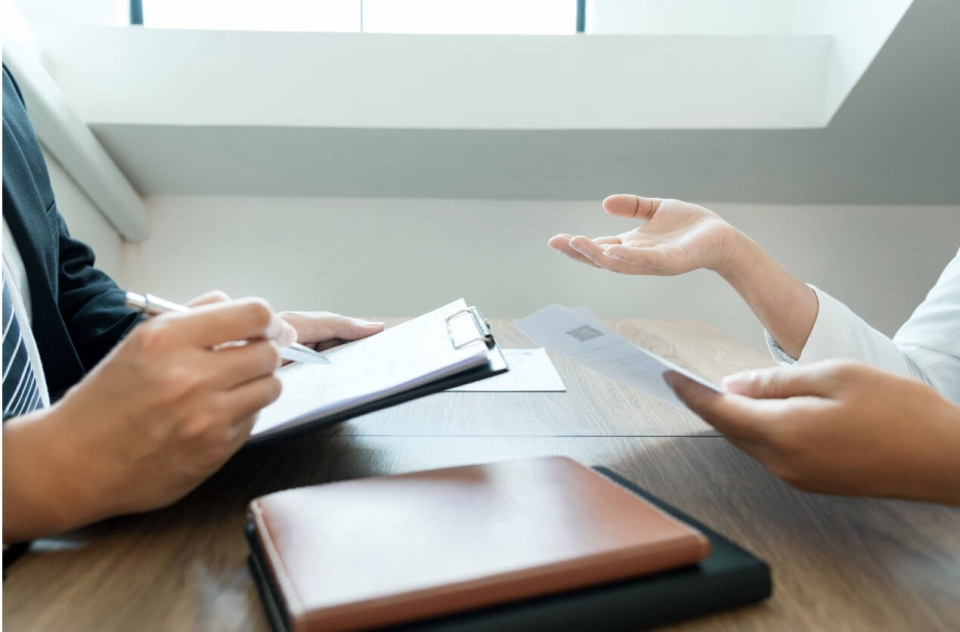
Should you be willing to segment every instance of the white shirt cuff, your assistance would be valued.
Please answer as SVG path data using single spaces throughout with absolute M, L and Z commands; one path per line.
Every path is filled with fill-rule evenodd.
M 783 366 L 787 366 L 795 364 L 797 361 L 786 353 L 768 331 L 764 330 L 764 333 L 767 346 L 769 352 L 774 361 Z
M 883 370 L 907 377 L 914 377 L 909 364 L 896 344 L 889 338 L 873 328 L 854 313 L 844 304 L 826 293 L 811 285 L 817 296 L 819 303 L 817 319 L 799 358 L 795 359 L 788 356 L 769 334 L 765 332 L 769 350 L 774 359 L 782 365 L 805 364 L 836 358 L 850 359 L 866 363 Z

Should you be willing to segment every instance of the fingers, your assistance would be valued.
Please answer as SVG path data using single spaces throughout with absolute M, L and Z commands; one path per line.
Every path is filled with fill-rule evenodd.
M 253 415 L 263 408 L 272 403 L 280 396 L 282 387 L 280 380 L 275 374 L 271 373 L 242 384 L 222 394 L 221 407 L 226 417 L 233 420 L 240 420 L 245 419 Z
M 229 301 L 230 297 L 225 292 L 218 290 L 214 290 L 203 294 L 193 299 L 186 304 L 189 307 L 197 307 L 203 305 Z
M 643 247 L 615 245 L 606 248 L 604 254 L 608 259 L 618 261 L 625 265 L 635 274 L 672 274 L 677 271 L 678 266 L 667 250 L 663 246 Z
M 166 314 L 156 320 L 164 319 L 171 324 L 176 323 L 176 335 L 182 339 L 196 345 L 209 348 L 230 342 L 263 338 L 276 341 L 279 346 L 289 346 L 296 338 L 296 331 L 276 314 L 263 299 L 243 299 L 235 301 L 215 303 L 203 306 L 184 313 Z
M 771 431 L 771 424 L 776 424 L 777 413 L 782 413 L 782 407 L 776 406 L 779 402 L 761 401 L 750 399 L 736 394 L 718 393 L 676 372 L 670 371 L 664 374 L 664 379 L 677 395 L 690 409 L 722 434 L 732 440 L 751 442 L 762 442 Z
M 259 340 L 240 345 L 226 347 L 218 350 L 212 354 L 216 378 L 213 383 L 218 389 L 229 390 L 255 379 L 273 373 L 280 365 L 281 361 L 277 345 L 271 341 Z
M 548 244 L 553 248 L 562 252 L 571 258 L 592 266 L 626 274 L 640 274 L 667 275 L 676 273 L 676 267 L 669 252 L 659 246 L 644 248 L 623 245 L 620 236 L 604 237 L 592 239 L 582 236 L 573 237 L 565 234 L 552 237 Z
M 606 246 L 601 245 L 590 239 L 584 236 L 574 236 L 569 243 L 571 248 L 585 257 L 591 262 L 599 267 L 604 267 L 603 263 L 609 263 L 605 254 L 605 250 Z
M 726 377 L 721 384 L 725 390 L 755 399 L 782 399 L 805 396 L 836 397 L 847 381 L 845 374 L 853 370 L 847 363 L 828 362 L 809 365 L 799 365 L 788 367 L 779 367 L 742 372 Z
M 592 265 L 616 272 L 627 274 L 636 274 L 644 272 L 640 269 L 623 260 L 611 257 L 606 253 L 610 249 L 620 249 L 626 247 L 616 244 L 602 245 L 591 239 L 581 236 L 570 239 L 570 247 L 587 259 Z
M 615 272 L 641 274 L 658 271 L 664 262 L 665 254 L 661 251 L 646 253 L 646 249 L 629 248 L 621 245 L 620 237 L 602 237 L 591 240 L 585 237 L 561 234 L 555 236 L 548 241 L 549 246 L 582 263 L 611 270 Z M 651 219 L 659 208 L 662 200 L 658 198 L 645 198 L 635 195 L 620 194 L 610 196 L 603 201 L 603 207 L 608 214 L 638 219 L 644 221 Z M 612 246 L 609 250 L 604 246 Z
M 384 329 L 384 322 L 373 322 L 326 312 L 285 312 L 280 315 L 285 321 L 294 327 L 298 335 L 298 343 L 311 344 L 336 339 L 344 341 L 358 340 L 380 332 Z
M 561 252 L 572 259 L 594 267 L 600 267 L 570 245 L 571 236 L 566 234 L 562 234 L 554 237 L 548 241 L 548 245 L 552 248 Z
M 630 194 L 617 194 L 607 197 L 603 202 L 603 207 L 606 212 L 616 216 L 633 218 L 645 221 L 651 219 L 658 209 L 662 201 L 660 198 L 646 198 Z

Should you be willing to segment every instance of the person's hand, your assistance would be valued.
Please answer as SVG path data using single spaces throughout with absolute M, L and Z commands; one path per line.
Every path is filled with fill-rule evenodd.
M 771 472 L 798 489 L 835 494 L 892 497 L 960 504 L 960 409 L 920 382 L 896 376 L 849 361 L 829 361 L 811 365 L 751 371 L 728 377 L 723 383 L 726 393 L 716 393 L 674 372 L 664 376 L 681 400 L 734 444 L 764 464 Z
M 672 199 L 645 198 L 634 195 L 613 195 L 603 201 L 603 209 L 611 215 L 636 219 L 646 223 L 630 231 L 613 236 L 590 239 L 584 236 L 557 235 L 548 241 L 549 246 L 580 262 L 621 273 L 632 274 L 672 276 L 702 268 L 722 272 L 732 262 L 737 246 L 738 231 L 718 215 L 703 207 Z
M 318 351 L 322 351 L 347 342 L 361 339 L 380 332 L 384 329 L 384 323 L 367 321 L 328 312 L 284 312 L 279 315 L 288 323 L 293 326 L 297 333 L 297 341 Z
M 721 275 L 744 299 L 763 325 L 788 355 L 796 359 L 800 356 L 816 320 L 819 304 L 816 293 L 802 281 L 790 273 L 754 242 L 715 213 L 703 207 L 673 199 L 645 198 L 633 195 L 615 195 L 604 199 L 603 208 L 612 215 L 637 219 L 646 222 L 634 230 L 617 235 L 592 239 L 583 236 L 557 235 L 548 241 L 549 246 L 582 263 L 624 274 L 673 276 L 699 269 L 711 270 Z
M 17 508 L 4 523 L 5 542 L 59 531 L 109 516 L 158 508 L 182 497 L 218 468 L 246 441 L 259 410 L 278 398 L 281 386 L 274 373 L 280 363 L 277 346 L 289 345 L 296 336 L 295 330 L 260 300 L 225 301 L 222 295 L 211 295 L 193 304 L 207 303 L 188 312 L 165 314 L 138 325 L 108 356 L 51 408 L 8 421 L 4 426 L 4 503 Z

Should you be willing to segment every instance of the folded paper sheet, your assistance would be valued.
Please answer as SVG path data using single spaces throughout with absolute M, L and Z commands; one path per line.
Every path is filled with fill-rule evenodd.
M 551 305 L 519 321 L 514 327 L 538 344 L 555 353 L 589 368 L 626 386 L 680 407 L 684 406 L 663 379 L 663 374 L 668 371 L 680 373 L 718 392 L 717 387 L 682 368 L 630 342 L 608 327 L 586 307 L 573 309 L 558 305 Z
M 509 372 L 448 390 L 448 392 L 562 392 L 566 391 L 565 385 L 544 348 L 533 349 L 501 349 L 509 367 Z

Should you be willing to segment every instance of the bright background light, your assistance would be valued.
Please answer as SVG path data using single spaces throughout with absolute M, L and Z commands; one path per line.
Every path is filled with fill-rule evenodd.
M 363 30 L 367 32 L 404 33 L 491 34 L 570 34 L 576 31 L 577 4 L 574 0 L 363 0 Z
M 360 32 L 361 0 L 274 0 L 254 2 L 238 2 L 234 0 L 143 0 L 144 25 L 150 27 L 236 30 Z
M 573 34 L 576 30 L 577 0 L 271 0 L 267 2 L 237 2 L 233 0 L 143 0 L 144 24 L 149 27 L 242 30 L 404 33 L 467 34 Z

